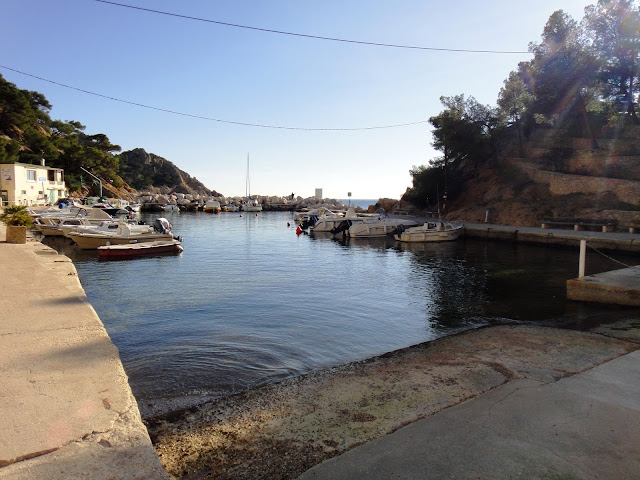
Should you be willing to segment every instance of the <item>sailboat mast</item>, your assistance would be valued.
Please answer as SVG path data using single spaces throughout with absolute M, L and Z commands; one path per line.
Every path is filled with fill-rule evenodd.
M 246 195 L 249 199 L 250 195 L 250 185 L 249 166 L 249 154 L 247 154 L 247 162 L 246 181 Z

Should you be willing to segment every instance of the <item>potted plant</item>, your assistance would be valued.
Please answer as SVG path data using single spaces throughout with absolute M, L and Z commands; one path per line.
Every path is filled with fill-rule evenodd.
M 4 208 L 4 212 L 0 215 L 0 219 L 7 225 L 6 232 L 6 243 L 26 243 L 26 235 L 27 229 L 33 225 L 33 220 L 24 206 L 16 205 L 11 205 Z

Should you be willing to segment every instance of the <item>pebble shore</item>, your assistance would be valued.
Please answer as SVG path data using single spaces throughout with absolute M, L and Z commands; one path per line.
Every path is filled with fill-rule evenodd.
M 579 373 L 640 348 L 640 318 L 625 318 L 588 332 L 529 326 L 496 326 L 466 332 L 408 348 L 368 360 L 314 373 L 147 421 L 150 435 L 164 468 L 175 478 L 258 479 L 294 479 L 318 463 L 452 406 L 457 405 L 516 379 L 532 379 L 548 383 Z

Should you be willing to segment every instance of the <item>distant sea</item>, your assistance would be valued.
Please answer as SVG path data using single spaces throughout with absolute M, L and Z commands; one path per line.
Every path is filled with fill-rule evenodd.
M 338 199 L 346 205 L 349 205 L 349 203 L 355 207 L 359 207 L 366 210 L 370 205 L 374 205 L 379 201 L 376 199 Z

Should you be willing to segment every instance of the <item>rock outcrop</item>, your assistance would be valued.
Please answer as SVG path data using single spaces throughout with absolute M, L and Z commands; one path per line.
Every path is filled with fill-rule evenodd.
M 162 157 L 147 152 L 140 148 L 120 153 L 120 175 L 125 182 L 133 188 L 139 191 L 150 191 L 154 193 L 165 194 L 177 193 L 184 194 L 210 196 L 219 196 L 216 192 L 209 189 L 197 179 L 177 167 L 171 162 Z

